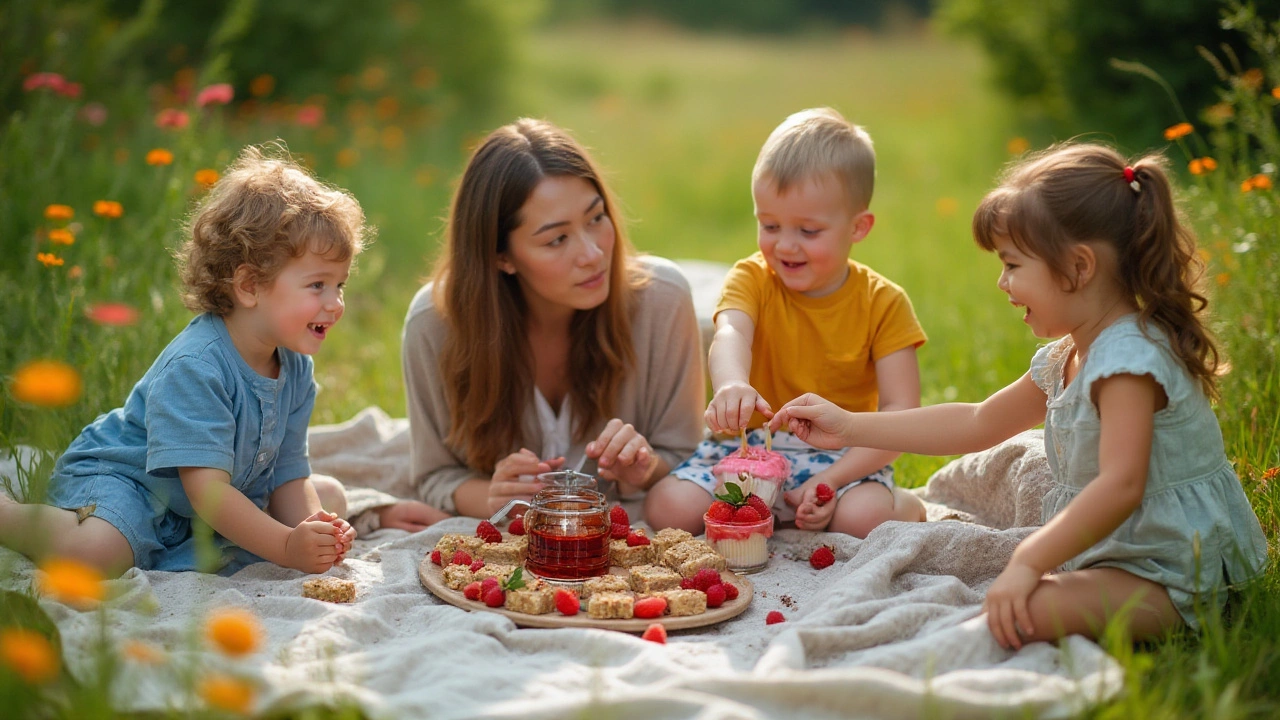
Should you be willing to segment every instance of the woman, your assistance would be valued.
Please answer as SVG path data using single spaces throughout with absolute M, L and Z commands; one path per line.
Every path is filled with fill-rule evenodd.
M 515 498 L 529 499 L 540 487 L 535 475 L 593 460 L 600 480 L 613 482 L 623 496 L 644 491 L 690 454 L 702 435 L 701 416 L 704 390 L 698 331 L 688 284 L 670 261 L 636 257 L 616 221 L 616 204 L 585 150 L 562 130 L 544 121 L 523 119 L 494 131 L 472 155 L 453 201 L 445 246 L 430 283 L 416 295 L 406 318 L 402 351 L 412 443 L 410 477 L 422 501 L 405 501 L 377 510 L 381 526 L 417 531 L 449 513 L 485 518 Z

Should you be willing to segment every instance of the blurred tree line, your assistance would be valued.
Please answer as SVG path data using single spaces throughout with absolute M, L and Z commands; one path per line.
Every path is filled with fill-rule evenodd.
M 852 26 L 878 27 L 900 23 L 905 19 L 927 17 L 933 0 L 596 0 L 550 0 L 549 15 L 552 20 L 606 16 L 659 19 L 697 30 L 745 31 L 755 33 L 788 33 L 800 30 Z

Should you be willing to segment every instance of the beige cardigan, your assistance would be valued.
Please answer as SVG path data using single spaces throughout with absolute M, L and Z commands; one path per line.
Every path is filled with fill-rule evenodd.
M 646 255 L 639 260 L 651 270 L 652 281 L 637 292 L 632 328 L 636 365 L 625 377 L 614 405 L 616 417 L 632 424 L 671 468 L 690 456 L 703 435 L 703 413 L 706 403 L 700 340 L 689 285 L 673 262 Z M 468 478 L 486 478 L 483 473 L 466 465 L 464 449 L 445 444 L 450 420 L 438 364 L 448 327 L 435 308 L 429 283 L 416 293 L 406 317 L 402 340 L 402 354 L 411 442 L 411 482 L 422 502 L 449 512 L 456 512 L 453 494 Z M 512 452 L 524 447 L 539 448 L 543 442 L 534 404 L 531 397 L 522 417 L 523 436 Z M 587 437 L 595 437 L 605 425 L 606 418 Z

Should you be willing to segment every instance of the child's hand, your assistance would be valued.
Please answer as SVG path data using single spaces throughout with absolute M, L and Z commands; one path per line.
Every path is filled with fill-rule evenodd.
M 714 433 L 735 434 L 747 426 L 753 413 L 757 411 L 767 417 L 773 417 L 772 409 L 753 387 L 745 383 L 733 382 L 725 385 L 716 391 L 704 415 L 705 422 Z
M 302 522 L 291 531 L 286 540 L 285 555 L 285 566 L 311 573 L 323 573 L 332 567 L 339 557 L 339 535 L 331 521 L 336 517 L 321 510 Z
M 989 588 L 982 609 L 987 613 L 988 625 L 997 642 L 1004 648 L 1016 650 L 1022 648 L 1022 638 L 1030 636 L 1034 631 L 1028 606 L 1029 596 L 1041 580 L 1042 573 L 1031 567 L 1011 560 Z
M 853 414 L 813 393 L 807 393 L 786 403 L 772 418 L 768 428 L 775 432 L 784 427 L 801 440 L 816 447 L 835 450 L 857 444 L 849 427 Z
M 345 558 L 346 553 L 350 550 L 357 535 L 356 530 L 350 525 L 348 521 L 340 517 L 334 516 L 331 523 L 335 529 L 338 542 L 338 548 L 339 552 L 334 564 L 340 564 Z
M 819 505 L 817 495 L 817 486 L 824 482 L 823 475 L 819 474 L 812 477 L 800 486 L 784 494 L 784 501 L 789 505 L 796 508 L 796 516 L 795 521 L 797 528 L 810 531 L 821 531 L 826 529 L 833 517 L 837 502 L 833 500 Z
M 637 488 L 645 487 L 659 458 L 644 437 L 630 424 L 615 418 L 610 420 L 597 438 L 585 446 L 586 457 L 598 459 L 599 474 L 601 478 L 615 481 Z

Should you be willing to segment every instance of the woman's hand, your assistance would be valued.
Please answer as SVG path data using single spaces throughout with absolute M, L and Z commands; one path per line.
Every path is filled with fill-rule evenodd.
M 816 447 L 833 450 L 856 445 L 849 426 L 853 414 L 813 393 L 807 393 L 786 403 L 773 417 L 768 427 L 775 432 L 782 428 L 787 429 L 799 439 Z
M 488 494 L 488 510 L 490 514 L 496 512 L 513 499 L 522 499 L 528 501 L 544 486 L 536 480 L 537 475 L 559 469 L 563 466 L 564 457 L 555 458 L 544 461 L 539 459 L 532 451 L 523 448 L 496 463 Z
M 596 459 L 601 479 L 615 481 L 639 489 L 646 489 L 659 459 L 646 439 L 630 424 L 615 418 L 610 420 L 597 438 L 586 445 L 585 452 L 587 457 Z
M 753 387 L 745 383 L 737 382 L 730 382 L 719 388 L 713 397 L 704 415 L 705 422 L 714 433 L 735 434 L 748 425 L 753 413 L 758 411 L 767 418 L 773 416 L 772 409 Z
M 1019 650 L 1022 646 L 1022 640 L 1035 632 L 1028 607 L 1029 596 L 1038 585 L 1043 574 L 1031 566 L 1020 563 L 1013 558 L 988 589 L 983 609 L 987 614 L 989 628 L 999 645 L 1007 649 Z
M 452 515 L 422 502 L 410 500 L 402 500 L 393 505 L 381 507 L 375 510 L 379 517 L 379 524 L 381 528 L 391 528 L 405 530 L 412 533 L 420 531 L 437 522 Z

